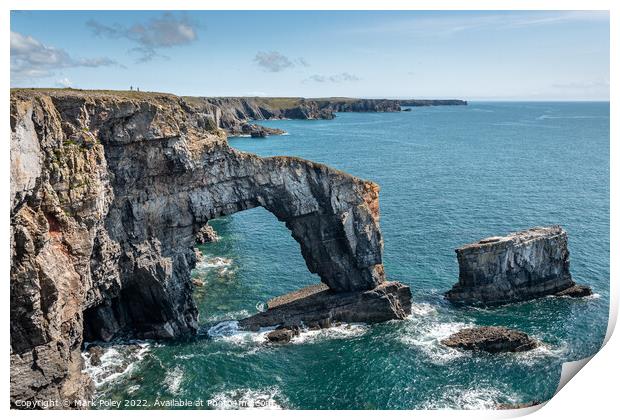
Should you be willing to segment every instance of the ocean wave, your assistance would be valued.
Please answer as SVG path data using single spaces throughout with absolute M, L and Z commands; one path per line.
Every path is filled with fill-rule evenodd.
M 262 344 L 266 341 L 266 336 L 269 332 L 273 331 L 276 327 L 261 328 L 258 332 L 241 330 L 240 331 L 238 321 L 223 321 L 209 328 L 207 332 L 207 336 L 212 339 L 242 346 Z
M 502 392 L 498 388 L 488 387 L 464 388 L 456 386 L 451 386 L 437 397 L 433 397 L 421 405 L 423 409 L 453 409 L 480 410 L 495 409 L 499 403 L 517 403 L 516 399 L 512 396 Z
M 555 116 L 544 114 L 536 118 L 537 120 L 554 119 L 608 119 L 608 117 L 604 116 L 583 115 L 563 116 Z
M 201 315 L 201 319 L 209 323 L 218 323 L 228 321 L 232 319 L 239 319 L 248 317 L 252 314 L 248 311 L 244 309 L 243 310 L 233 311 L 220 314 L 216 314 L 203 318 Z
M 252 345 L 256 346 L 264 344 L 268 342 L 267 335 L 271 332 L 275 330 L 278 326 L 264 327 L 257 331 L 245 331 L 239 329 L 238 321 L 223 321 L 209 328 L 207 332 L 207 336 L 212 339 L 242 346 Z M 344 339 L 364 335 L 368 330 L 370 326 L 360 323 L 344 323 L 324 329 L 312 330 L 302 328 L 299 335 L 293 338 L 289 344 L 297 344 L 312 343 L 318 341 L 336 339 Z
M 183 369 L 177 365 L 175 368 L 167 372 L 163 382 L 170 393 L 177 395 L 181 385 L 184 375 Z
M 207 269 L 227 267 L 232 266 L 233 260 L 229 258 L 219 257 L 212 257 L 210 258 L 204 258 L 196 264 L 196 267 L 200 269 Z
M 443 345 L 440 341 L 461 330 L 461 329 L 473 326 L 473 324 L 458 322 L 436 322 L 416 319 L 414 316 L 407 319 L 409 324 L 406 328 L 405 333 L 400 335 L 399 340 L 408 346 L 412 346 L 419 350 L 430 359 L 433 363 L 440 364 L 444 364 L 452 361 L 456 359 L 469 356 L 468 354 L 453 348 Z
M 99 363 L 94 363 L 92 354 L 87 350 L 81 353 L 85 362 L 85 366 L 84 370 L 92 379 L 97 389 L 108 383 L 113 382 L 123 377 L 129 373 L 135 368 L 136 364 L 143 360 L 146 355 L 150 350 L 151 344 L 147 342 L 132 342 L 132 344 L 126 345 L 121 344 L 109 345 L 103 347 L 103 352 L 99 358 Z
M 295 344 L 299 344 L 310 343 L 323 340 L 340 339 L 344 339 L 363 335 L 367 332 L 369 328 L 367 324 L 356 323 L 348 324 L 344 323 L 329 328 L 314 330 L 303 329 L 300 334 L 292 339 L 290 343 Z
M 528 351 L 515 353 L 509 353 L 510 356 L 514 356 L 517 362 L 527 365 L 533 365 L 543 360 L 552 358 L 557 359 L 561 359 L 566 353 L 568 349 L 568 345 L 565 342 L 558 346 L 553 346 L 546 343 L 540 343 L 540 345 L 534 349 Z
M 258 390 L 247 388 L 229 390 L 217 393 L 207 401 L 207 405 L 211 408 L 222 409 L 274 409 L 278 410 L 283 408 L 282 403 L 285 399 L 278 387 L 272 387 Z
M 414 316 L 426 316 L 431 314 L 435 314 L 438 312 L 437 311 L 436 307 L 430 304 L 426 303 L 412 303 L 411 308 L 411 315 Z

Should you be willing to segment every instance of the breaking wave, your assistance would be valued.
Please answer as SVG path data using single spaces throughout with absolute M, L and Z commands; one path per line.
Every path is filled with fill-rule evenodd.
M 247 388 L 223 391 L 216 394 L 206 402 L 210 408 L 221 409 L 274 409 L 279 410 L 283 408 L 282 404 L 285 400 L 280 390 L 276 387 L 272 387 L 264 389 L 256 390 Z

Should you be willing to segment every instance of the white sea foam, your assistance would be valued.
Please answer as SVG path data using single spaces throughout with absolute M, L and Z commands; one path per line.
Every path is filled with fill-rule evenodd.
M 84 371 L 92 378 L 96 388 L 98 388 L 106 384 L 125 376 L 135 368 L 136 364 L 143 360 L 145 356 L 150 350 L 150 343 L 144 342 L 134 342 L 135 345 L 124 345 L 120 344 L 107 346 L 103 348 L 103 353 L 100 358 L 100 362 L 97 366 L 92 363 L 92 355 L 87 351 L 82 352 L 82 356 L 85 361 L 85 367 Z
M 245 310 L 240 310 L 238 311 L 233 311 L 222 314 L 208 316 L 204 318 L 201 315 L 201 319 L 210 323 L 215 322 L 220 322 L 227 321 L 233 319 L 239 319 L 248 317 L 251 315 L 249 311 Z
M 342 324 L 328 328 L 316 330 L 307 330 L 305 329 L 300 332 L 299 336 L 294 337 L 291 341 L 292 344 L 299 344 L 310 343 L 322 340 L 341 339 L 351 338 L 365 334 L 369 329 L 368 325 L 359 323 L 355 323 L 351 324 Z
M 281 401 L 284 399 L 280 391 L 276 386 L 264 389 L 256 390 L 248 388 L 229 390 L 217 393 L 207 401 L 207 405 L 211 408 L 222 409 L 282 409 Z
M 205 258 L 197 264 L 198 268 L 206 269 L 217 268 L 228 267 L 232 265 L 233 260 L 229 258 L 219 257 L 212 257 L 210 258 Z
M 499 403 L 515 403 L 516 401 L 512 396 L 508 395 L 493 387 L 483 387 L 463 388 L 455 386 L 450 386 L 438 397 L 433 397 L 422 405 L 424 409 L 452 409 L 483 410 L 496 408 Z
M 542 342 L 539 346 L 534 349 L 528 351 L 515 353 L 510 355 L 515 357 L 518 362 L 527 365 L 532 365 L 538 362 L 542 359 L 548 359 L 552 358 L 559 359 L 563 357 L 568 349 L 567 343 L 563 343 L 558 346 L 553 346 Z
M 167 372 L 164 379 L 164 383 L 169 391 L 174 395 L 177 395 L 181 385 L 183 378 L 184 374 L 182 368 L 177 365 L 175 368 Z
M 412 303 L 411 308 L 412 317 L 413 316 L 424 316 L 432 314 L 436 314 L 437 312 L 436 308 L 432 305 L 427 303 Z
M 436 364 L 443 364 L 462 357 L 466 357 L 467 353 L 462 352 L 456 349 L 443 345 L 440 341 L 464 328 L 472 326 L 473 325 L 460 322 L 430 322 L 427 320 L 422 320 L 412 317 L 408 319 L 409 324 L 405 333 L 400 336 L 401 342 L 414 347 L 418 349 Z
M 215 340 L 227 342 L 232 344 L 246 346 L 260 344 L 265 342 L 267 334 L 275 329 L 276 327 L 261 328 L 258 332 L 248 331 L 244 331 L 239 329 L 238 321 L 223 321 L 210 328 L 207 333 L 209 337 Z

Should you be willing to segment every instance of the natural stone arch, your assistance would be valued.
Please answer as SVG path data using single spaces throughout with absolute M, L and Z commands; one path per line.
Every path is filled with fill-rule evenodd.
M 95 332 L 94 336 L 113 335 L 112 331 L 128 326 L 156 337 L 175 336 L 196 328 L 197 313 L 191 298 L 190 271 L 196 261 L 192 249 L 196 232 L 211 219 L 258 206 L 262 206 L 283 221 L 300 247 L 308 269 L 317 274 L 330 289 L 339 292 L 371 290 L 384 281 L 382 258 L 383 243 L 379 225 L 378 186 L 323 165 L 297 158 L 285 157 L 263 158 L 231 149 L 223 138 L 178 136 L 149 140 L 147 148 L 144 142 L 128 141 L 126 136 L 109 135 L 102 131 L 108 165 L 113 177 L 114 200 L 106 221 L 107 230 L 112 240 L 121 244 L 120 272 L 123 284 L 119 299 L 91 310 L 86 318 L 87 324 Z M 118 133 L 120 129 L 114 128 L 109 133 Z
M 131 338 L 171 338 L 194 334 L 198 327 L 190 273 L 197 260 L 193 249 L 196 231 L 212 218 L 262 205 L 286 223 L 299 243 L 310 270 L 318 273 L 333 290 L 327 290 L 294 307 L 294 319 L 305 323 L 308 305 L 317 309 L 318 316 L 327 315 L 341 321 L 380 321 L 404 317 L 410 312 L 410 288 L 395 282 L 384 282 L 378 214 L 378 186 L 315 163 L 293 158 L 263 158 L 231 150 L 223 132 L 214 127 L 214 116 L 173 95 L 116 92 L 20 90 L 11 92 L 11 402 L 38 400 L 77 400 L 90 397 L 92 390 L 80 353 L 84 341 L 110 339 L 122 333 Z M 275 312 L 268 311 L 254 323 L 291 321 L 289 307 L 281 304 Z

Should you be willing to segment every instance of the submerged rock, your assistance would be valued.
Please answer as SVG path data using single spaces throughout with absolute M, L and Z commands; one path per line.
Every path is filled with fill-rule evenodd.
M 192 278 L 192 283 L 196 286 L 201 287 L 205 285 L 205 282 L 202 280 L 198 278 Z
M 566 232 L 559 226 L 533 228 L 504 236 L 489 237 L 456 249 L 459 266 L 459 281 L 446 294 L 446 298 L 454 302 L 475 305 L 496 305 L 527 300 L 544 296 L 558 294 L 564 291 L 575 294 L 586 292 L 582 286 L 570 292 L 567 291 L 576 286 L 569 271 L 569 255 Z
M 441 343 L 447 346 L 468 350 L 476 350 L 494 353 L 503 352 L 519 352 L 531 350 L 538 346 L 538 342 L 522 332 L 502 327 L 483 327 L 467 328 L 460 331 L 441 341 Z
M 333 323 L 340 322 L 352 323 L 357 322 L 365 322 L 369 323 L 382 322 L 393 319 L 403 319 L 411 313 L 411 292 L 408 286 L 395 282 L 385 282 L 373 289 L 364 291 L 338 292 L 329 289 L 323 285 L 311 286 L 275 299 L 269 302 L 267 310 L 239 321 L 240 329 L 253 330 L 274 325 L 295 326 L 305 325 L 310 329 L 329 328 Z

